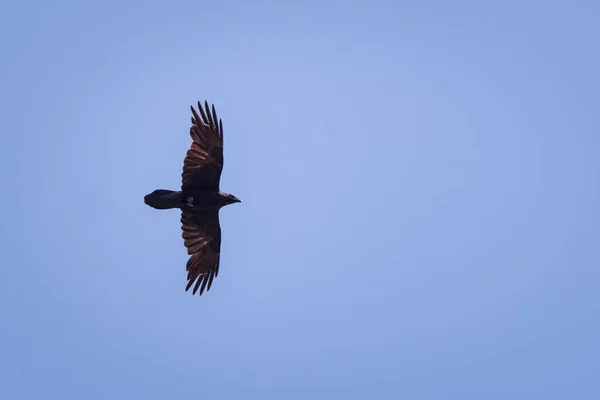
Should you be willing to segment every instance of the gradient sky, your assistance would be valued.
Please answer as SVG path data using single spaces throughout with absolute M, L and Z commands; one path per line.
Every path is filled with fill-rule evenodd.
M 599 3 L 591 1 L 412 1 L 398 2 L 153 1 L 135 2 L 108 1 L 6 2 L 0 6 L 1 86 L 2 278 L 0 282 L 0 398 L 5 399 L 565 399 L 600 399 L 600 336 L 600 100 Z M 189 105 L 204 99 L 215 104 L 225 130 L 225 166 L 220 187 L 244 200 L 221 211 L 223 235 L 220 273 L 209 294 L 199 297 L 184 292 L 186 255 L 177 210 L 157 211 L 144 205 L 143 196 L 156 188 L 179 189 L 183 158 L 189 145 Z

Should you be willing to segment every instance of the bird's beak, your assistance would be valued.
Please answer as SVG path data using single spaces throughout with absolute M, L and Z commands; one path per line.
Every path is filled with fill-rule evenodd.
M 240 199 L 236 197 L 235 198 L 235 202 L 240 202 L 241 203 L 242 202 L 241 199 Z

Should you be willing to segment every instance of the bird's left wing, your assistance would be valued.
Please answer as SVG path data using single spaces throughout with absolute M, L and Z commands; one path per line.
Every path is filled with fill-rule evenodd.
M 188 283 L 187 282 L 186 291 L 195 283 L 193 290 L 194 295 L 200 288 L 199 295 L 202 295 L 205 289 L 208 291 L 212 285 L 213 279 L 217 277 L 219 269 L 220 258 L 221 232 L 219 220 L 218 210 L 197 211 L 183 210 L 181 218 L 182 228 L 182 234 L 187 251 L 190 256 L 186 266 Z
M 223 167 L 223 126 L 221 120 L 217 116 L 214 105 L 210 108 L 205 100 L 205 110 L 198 101 L 198 109 L 200 116 L 192 106 L 191 109 L 193 116 L 191 119 L 190 136 L 194 140 L 184 159 L 184 166 L 182 176 L 182 190 L 188 190 L 192 189 L 201 190 L 219 190 L 219 186 L 220 178 Z

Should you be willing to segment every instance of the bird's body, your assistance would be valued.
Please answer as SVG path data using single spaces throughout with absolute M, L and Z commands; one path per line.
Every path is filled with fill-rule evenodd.
M 218 191 L 210 190 L 194 190 L 176 191 L 160 189 L 144 197 L 145 203 L 154 208 L 159 209 L 171 209 L 175 208 L 186 209 L 194 211 L 218 210 L 226 205 L 236 202 L 232 195 Z
M 221 120 L 218 120 L 214 106 L 210 109 L 205 101 L 205 109 L 198 103 L 199 116 L 192 106 L 191 110 L 193 114 L 190 132 L 193 142 L 185 157 L 182 178 L 182 187 L 180 191 L 158 189 L 144 197 L 144 203 L 156 209 L 181 209 L 182 236 L 190 257 L 187 263 L 188 279 L 187 290 L 195 283 L 193 290 L 194 295 L 199 290 L 200 295 L 211 287 L 214 278 L 219 274 L 221 233 L 218 211 L 223 207 L 240 201 L 236 196 L 220 191 L 219 183 L 223 165 L 223 129 Z

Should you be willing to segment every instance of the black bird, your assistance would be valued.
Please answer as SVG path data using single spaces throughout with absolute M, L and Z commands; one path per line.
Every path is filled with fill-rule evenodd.
M 168 209 L 177 208 L 181 209 L 182 236 L 190 258 L 186 266 L 188 281 L 186 291 L 194 284 L 193 295 L 199 290 L 199 295 L 210 288 L 214 279 L 218 275 L 220 260 L 221 232 L 219 220 L 219 210 L 226 205 L 241 202 L 236 196 L 220 191 L 219 185 L 223 164 L 223 123 L 217 116 L 214 105 L 210 108 L 205 100 L 205 110 L 198 101 L 200 117 L 192 105 L 191 108 L 192 113 L 190 133 L 193 142 L 184 160 L 181 191 L 163 190 L 156 190 L 144 197 L 144 202 L 155 209 Z

